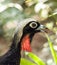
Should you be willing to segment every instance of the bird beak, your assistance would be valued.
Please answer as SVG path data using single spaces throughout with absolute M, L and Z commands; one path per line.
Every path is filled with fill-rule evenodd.
M 41 25 L 36 29 L 39 30 L 43 31 L 48 28 L 43 25 Z

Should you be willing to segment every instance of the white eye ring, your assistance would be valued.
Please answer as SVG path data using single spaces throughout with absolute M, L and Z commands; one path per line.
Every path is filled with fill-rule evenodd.
M 30 22 L 30 27 L 32 28 L 36 28 L 37 27 L 37 23 L 36 22 L 32 22 L 31 24 Z

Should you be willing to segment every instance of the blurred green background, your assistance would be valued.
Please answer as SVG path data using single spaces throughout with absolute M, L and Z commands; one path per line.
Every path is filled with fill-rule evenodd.
M 50 34 L 50 37 L 53 43 L 54 43 L 54 48 L 56 52 L 57 50 L 57 0 L 0 0 L 0 46 L 4 45 L 5 46 L 1 48 L 1 47 L 0 48 L 1 50 L 0 51 L 1 56 L 3 53 L 1 52 L 3 52 L 7 49 L 8 49 L 8 46 L 11 46 L 10 45 L 9 43 L 12 41 L 12 35 L 14 34 L 15 30 L 15 29 L 17 26 L 18 22 L 22 21 L 22 20 L 27 18 L 31 18 L 31 17 L 36 19 L 37 20 L 41 23 L 45 25 L 45 26 L 51 30 L 52 31 L 47 34 Z M 34 46 L 32 43 L 33 51 L 34 53 L 44 60 L 47 64 L 51 62 L 51 64 L 53 64 L 52 61 L 53 61 L 51 57 L 50 57 L 48 44 L 47 43 L 46 39 L 43 35 L 43 34 L 44 33 L 40 33 L 35 35 L 37 36 L 38 35 L 38 39 L 39 39 L 38 43 L 39 43 L 42 43 L 40 45 L 38 44 L 38 46 L 36 49 L 37 44 L 34 48 Z M 44 44 L 44 48 L 41 47 L 43 45 L 41 45 L 43 42 Z M 5 43 L 8 45 L 7 47 L 6 47 Z M 5 48 L 5 50 L 1 49 L 3 48 Z M 41 55 L 43 52 L 43 56 Z M 45 38 L 43 39 L 42 40 L 43 37 Z M 42 36 L 40 35 L 41 34 L 42 34 Z M 41 50 L 39 49 L 41 48 Z M 1 51 L 2 50 L 4 51 Z M 47 54 L 44 54 L 45 53 Z

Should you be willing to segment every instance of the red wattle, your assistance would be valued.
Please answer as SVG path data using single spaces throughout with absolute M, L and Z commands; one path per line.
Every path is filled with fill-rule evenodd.
M 30 44 L 30 40 L 29 35 L 26 35 L 22 40 L 21 45 L 22 43 L 22 50 L 30 52 L 32 51 Z

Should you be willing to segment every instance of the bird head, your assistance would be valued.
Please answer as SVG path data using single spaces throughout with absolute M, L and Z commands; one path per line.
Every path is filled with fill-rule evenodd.
M 46 28 L 46 27 L 40 24 L 37 20 L 31 18 L 27 19 L 26 19 L 22 21 L 18 24 L 18 27 L 16 32 L 17 36 L 16 34 L 17 38 L 16 36 L 17 40 L 16 42 L 18 43 L 18 41 L 21 45 L 21 49 L 27 51 L 31 52 L 29 51 L 31 51 L 31 47 L 30 44 L 35 33 L 42 31 Z

